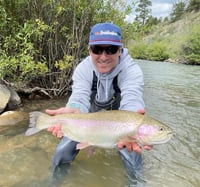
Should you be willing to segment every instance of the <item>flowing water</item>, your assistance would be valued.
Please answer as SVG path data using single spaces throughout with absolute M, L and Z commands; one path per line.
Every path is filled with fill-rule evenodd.
M 189 66 L 178 64 L 173 64 L 160 62 L 142 61 L 138 61 L 144 73 L 145 83 L 144 97 L 146 105 L 146 113 L 151 116 L 167 124 L 174 130 L 175 134 L 169 142 L 161 145 L 157 145 L 150 151 L 143 150 L 145 187 L 200 187 L 200 87 L 200 66 Z M 0 127 L 0 187 L 24 187 L 49 187 L 53 186 L 60 187 L 108 187 L 112 186 L 119 187 L 126 187 L 126 173 L 117 150 L 109 150 L 97 149 L 94 155 L 87 159 L 85 150 L 81 151 L 68 169 L 65 165 L 56 176 L 51 173 L 51 164 L 55 148 L 59 140 L 46 131 L 43 131 L 33 136 L 25 137 L 24 133 L 28 126 L 28 122 L 24 122 L 14 127 Z M 57 108 L 65 105 L 66 100 L 49 100 L 47 101 L 30 101 L 25 103 L 21 110 L 29 112 L 35 110 L 43 111 L 47 108 Z

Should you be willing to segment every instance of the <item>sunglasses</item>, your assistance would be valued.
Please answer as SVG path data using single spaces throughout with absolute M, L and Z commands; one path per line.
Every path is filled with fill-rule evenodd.
M 119 46 L 111 45 L 107 47 L 102 47 L 98 45 L 94 45 L 90 46 L 91 51 L 95 54 L 97 55 L 101 55 L 103 52 L 104 51 L 105 51 L 107 55 L 111 55 L 116 54 L 119 49 Z

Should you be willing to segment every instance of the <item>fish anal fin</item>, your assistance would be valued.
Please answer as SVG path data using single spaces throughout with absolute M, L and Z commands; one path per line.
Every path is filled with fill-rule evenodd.
M 84 149 L 90 146 L 88 143 L 89 142 L 80 142 L 82 143 L 78 143 L 76 146 L 77 151 L 79 149 Z
M 92 156 L 93 155 L 95 151 L 95 147 L 91 146 L 90 146 L 86 148 L 87 156 L 88 158 Z

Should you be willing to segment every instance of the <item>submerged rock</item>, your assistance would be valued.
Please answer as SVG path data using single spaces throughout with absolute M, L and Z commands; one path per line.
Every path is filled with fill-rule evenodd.
M 0 126 L 6 126 L 15 125 L 23 121 L 28 121 L 29 119 L 29 114 L 27 112 L 17 111 L 8 111 L 4 112 L 4 113 L 0 115 Z
M 9 83 L 6 82 L 2 80 L 0 80 L 0 113 L 1 113 L 8 110 L 12 110 L 18 108 L 21 104 L 21 99 L 17 93 L 9 84 Z
M 2 113 L 5 109 L 7 105 L 10 98 L 11 94 L 8 88 L 4 85 L 0 83 L 0 113 Z

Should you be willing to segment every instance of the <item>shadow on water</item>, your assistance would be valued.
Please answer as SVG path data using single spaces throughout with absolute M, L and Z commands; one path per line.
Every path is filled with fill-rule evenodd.
M 145 183 L 146 187 L 200 187 L 200 161 L 199 157 L 200 153 L 200 125 L 199 121 L 200 103 L 200 67 L 157 62 L 139 61 L 139 64 L 143 70 L 145 78 L 145 88 L 144 97 L 146 105 L 146 113 L 151 116 L 169 125 L 174 131 L 177 134 L 166 144 L 154 146 L 153 150 L 149 151 L 143 151 Z M 59 140 L 46 131 L 40 132 L 33 136 L 25 137 L 24 134 L 28 126 L 28 121 L 15 126 L 9 127 L 0 127 L 0 186 L 7 187 L 47 187 L 65 187 L 100 187 L 104 186 L 127 187 L 127 178 L 125 170 L 117 150 L 109 150 L 97 149 L 94 155 L 87 159 L 85 150 L 81 151 L 71 165 L 63 165 L 57 169 L 56 173 L 52 174 L 52 161 L 54 152 Z M 43 111 L 47 108 L 53 109 L 62 107 L 66 104 L 66 99 L 62 100 L 49 100 L 31 101 L 25 102 L 21 110 L 29 112 L 36 110 Z

